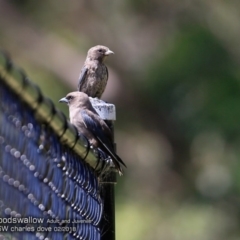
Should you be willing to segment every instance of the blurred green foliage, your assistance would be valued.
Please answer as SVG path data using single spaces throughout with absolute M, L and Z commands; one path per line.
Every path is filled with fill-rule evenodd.
M 161 60 L 157 58 L 151 63 L 147 72 L 147 77 L 151 80 L 141 87 L 146 87 L 153 96 L 151 104 L 156 104 L 161 110 L 169 112 L 170 116 L 176 124 L 180 124 L 186 135 L 190 137 L 190 141 L 197 134 L 205 130 L 209 130 L 214 128 L 230 140 L 235 140 L 239 138 L 240 130 L 240 108 L 238 107 L 240 103 L 240 89 L 238 65 L 233 61 L 226 50 L 212 34 L 207 30 L 196 25 L 194 26 L 188 26 L 182 29 L 180 34 L 176 38 L 174 42 Z

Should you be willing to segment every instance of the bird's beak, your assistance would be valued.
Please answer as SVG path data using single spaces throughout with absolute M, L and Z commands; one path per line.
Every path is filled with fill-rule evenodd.
M 105 52 L 106 57 L 107 56 L 115 53 L 109 49 Z
M 59 102 L 63 102 L 68 104 L 68 99 L 64 97 L 65 98 L 61 98 L 59 101 Z

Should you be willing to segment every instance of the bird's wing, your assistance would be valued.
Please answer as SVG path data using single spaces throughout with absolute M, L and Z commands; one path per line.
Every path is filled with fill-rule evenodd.
M 111 141 L 108 137 L 107 134 L 105 134 L 103 129 L 100 123 L 100 121 L 97 121 L 99 120 L 95 118 L 91 112 L 88 112 L 84 110 L 81 110 L 81 115 L 85 125 L 87 129 L 89 129 L 97 139 L 101 139 L 101 142 L 103 142 L 108 145 L 109 145 L 109 148 L 112 148 L 111 150 L 113 150 Z
M 102 149 L 108 153 L 111 157 L 119 171 L 122 171 L 119 163 L 120 163 L 126 167 L 126 166 L 119 156 L 115 154 L 113 146 L 113 144 L 111 141 L 104 132 L 102 126 L 101 126 L 99 121 L 96 120 L 94 116 L 91 116 L 91 113 L 89 114 L 84 110 L 81 111 L 82 118 L 86 127 L 87 128 L 88 128 L 99 142 Z
M 88 71 L 88 67 L 86 67 L 85 64 L 81 70 L 78 83 L 78 91 L 81 91 L 81 89 L 84 84 L 86 80 L 86 76 Z
M 107 80 L 109 75 L 108 73 L 108 69 L 105 65 L 107 77 Z
M 81 116 L 83 120 L 85 127 L 91 131 L 92 132 L 96 132 L 100 131 L 101 127 L 99 123 L 97 121 L 93 121 L 95 120 L 84 110 L 82 110 L 80 111 L 81 115 Z

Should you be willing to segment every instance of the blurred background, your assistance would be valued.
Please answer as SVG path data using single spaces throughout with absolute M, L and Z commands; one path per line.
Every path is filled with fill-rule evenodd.
M 24 69 L 31 80 L 39 85 L 44 95 L 52 99 L 56 106 L 68 115 L 67 107 L 58 103 L 59 98 L 76 89 L 79 73 L 89 48 L 99 44 L 108 46 L 116 54 L 109 57 L 106 62 L 110 73 L 107 89 L 103 96 L 103 100 L 116 104 L 117 116 L 115 131 L 118 153 L 128 166 L 123 177 L 119 177 L 116 189 L 116 234 L 118 240 L 227 240 L 240 240 L 240 234 L 240 69 L 240 2 L 236 0 L 222 1 L 196 0 L 192 1 L 140 0 L 73 0 L 69 1 L 57 0 L 36 1 L 28 0 L 0 0 L 0 47 L 8 52 L 16 64 Z

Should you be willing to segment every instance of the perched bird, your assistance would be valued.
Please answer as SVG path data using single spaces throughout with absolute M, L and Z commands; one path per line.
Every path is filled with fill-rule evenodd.
M 71 92 L 65 97 L 59 100 L 59 102 L 63 102 L 67 103 L 69 107 L 70 122 L 77 127 L 79 133 L 83 134 L 89 141 L 92 146 L 99 149 L 108 154 L 111 158 L 116 168 L 119 172 L 119 174 L 122 174 L 121 164 L 126 167 L 126 166 L 119 156 L 114 152 L 114 148 L 112 134 L 110 129 L 106 123 L 101 119 L 93 107 L 91 103 L 87 94 L 80 92 Z
M 98 45 L 97 46 L 90 48 L 87 54 L 87 56 L 84 64 L 81 70 L 79 78 L 78 87 L 78 91 L 86 93 L 89 97 L 97 98 L 101 98 L 102 95 L 106 87 L 108 79 L 108 70 L 104 63 L 105 58 L 109 55 L 114 54 L 110 49 L 104 46 Z

